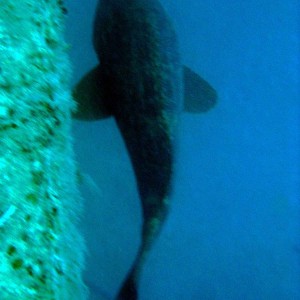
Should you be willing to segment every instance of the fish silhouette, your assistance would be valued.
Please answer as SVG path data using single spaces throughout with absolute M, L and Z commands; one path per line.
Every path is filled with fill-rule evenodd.
M 215 105 L 217 98 L 217 93 L 207 82 L 194 72 L 181 64 L 176 33 L 171 22 L 158 0 L 101 0 L 98 4 L 95 16 L 93 42 L 100 63 L 83 77 L 74 90 L 73 95 L 79 106 L 73 117 L 83 120 L 96 120 L 113 116 L 125 142 L 134 170 L 142 206 L 143 220 L 141 243 L 137 256 L 117 296 L 118 300 L 131 300 L 138 299 L 138 284 L 142 268 L 146 257 L 161 229 L 169 209 L 177 134 L 177 128 L 180 112 L 185 111 L 195 113 L 208 111 Z

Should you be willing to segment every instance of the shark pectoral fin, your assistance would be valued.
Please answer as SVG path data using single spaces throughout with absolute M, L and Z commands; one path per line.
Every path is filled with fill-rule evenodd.
M 205 80 L 193 71 L 187 67 L 183 65 L 183 71 L 184 93 L 184 111 L 192 113 L 200 113 L 205 112 L 209 110 L 216 104 L 217 100 L 217 93 L 215 89 Z
M 79 82 L 75 87 L 72 94 L 77 106 L 73 114 L 73 118 L 81 120 L 96 120 L 105 118 L 111 115 L 105 105 L 104 100 L 103 91 L 103 87 L 101 83 L 101 69 L 99 65 L 93 69 L 86 74 Z

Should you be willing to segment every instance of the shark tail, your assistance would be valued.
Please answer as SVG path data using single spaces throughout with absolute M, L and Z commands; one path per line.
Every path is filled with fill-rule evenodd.
M 144 244 L 142 243 L 136 258 L 124 282 L 123 283 L 116 299 L 119 300 L 137 300 L 138 298 L 138 287 L 141 270 L 144 263 L 145 258 L 147 251 L 144 250 Z
M 132 274 L 129 274 L 124 282 L 120 291 L 116 299 L 117 300 L 130 300 L 128 299 L 134 300 L 138 299 L 137 283 L 136 282 Z
M 164 201 L 165 205 L 164 205 L 152 216 L 146 218 L 143 225 L 142 238 L 141 244 L 135 260 L 125 280 L 122 285 L 117 297 L 116 300 L 138 300 L 138 288 L 140 276 L 143 267 L 149 251 L 151 250 L 153 244 L 160 232 L 166 216 L 167 212 L 167 201 Z

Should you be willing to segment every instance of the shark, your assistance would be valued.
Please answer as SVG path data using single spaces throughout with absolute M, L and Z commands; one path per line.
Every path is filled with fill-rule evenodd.
M 180 115 L 184 111 L 192 113 L 203 113 L 209 111 L 217 103 L 217 92 L 205 79 L 186 66 L 182 65 L 180 56 L 178 39 L 172 23 L 161 3 L 157 0 L 100 0 L 97 5 L 93 27 L 93 45 L 100 63 L 91 70 L 78 82 L 73 91 L 74 98 L 77 103 L 77 108 L 73 115 L 76 119 L 88 121 L 103 119 L 109 117 L 114 117 L 125 143 L 134 171 L 138 190 L 141 202 L 143 222 L 141 232 L 141 243 L 134 261 L 118 292 L 116 300 L 133 300 L 138 299 L 138 293 L 139 281 L 145 260 L 161 230 L 170 208 L 175 155 L 176 155 L 177 131 Z

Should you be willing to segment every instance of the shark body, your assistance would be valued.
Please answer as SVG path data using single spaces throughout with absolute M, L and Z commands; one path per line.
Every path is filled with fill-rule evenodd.
M 138 299 L 138 283 L 145 258 L 160 231 L 169 209 L 169 201 L 172 184 L 177 125 L 180 113 L 184 110 L 191 112 L 205 112 L 214 106 L 217 97 L 214 89 L 201 77 L 186 67 L 181 65 L 176 34 L 171 23 L 159 1 L 155 0 L 101 0 L 98 4 L 95 17 L 93 42 L 100 64 L 83 77 L 74 90 L 73 96 L 78 103 L 78 109 L 74 114 L 75 118 L 85 120 L 95 120 L 111 116 L 115 118 L 118 127 L 124 139 L 134 170 L 142 206 L 143 220 L 141 243 L 137 256 L 117 296 L 117 300 L 133 300 Z

